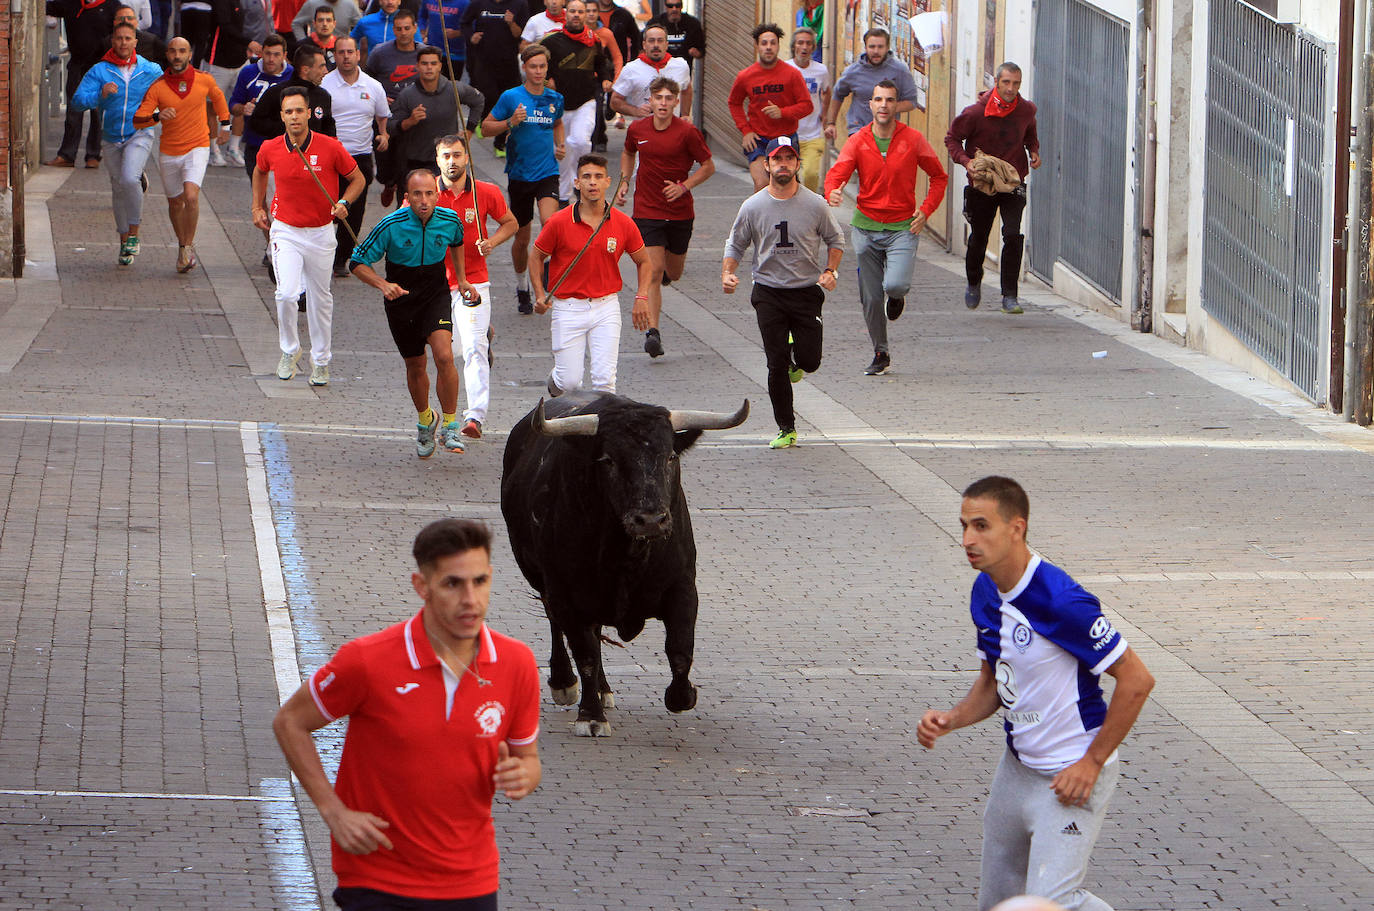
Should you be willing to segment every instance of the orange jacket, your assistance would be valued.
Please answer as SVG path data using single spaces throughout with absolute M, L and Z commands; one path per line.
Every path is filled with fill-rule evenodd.
M 189 68 L 181 74 L 167 73 L 150 87 L 134 118 L 134 126 L 141 128 L 155 123 L 154 112 L 177 111 L 173 119 L 159 119 L 163 126 L 160 147 L 161 154 L 171 156 L 180 155 L 210 144 L 209 128 L 204 113 L 207 101 L 213 104 L 215 113 L 222 124 L 230 121 L 228 104 L 220 88 L 209 74 Z
M 916 212 L 915 185 L 918 169 L 926 171 L 930 179 L 928 195 L 919 208 L 929 218 L 943 201 L 948 179 L 942 164 L 929 143 L 918 130 L 897 122 L 885 159 L 877 146 L 870 123 L 849 138 L 824 181 L 824 195 L 828 197 L 832 191 L 845 185 L 854 171 L 859 170 L 859 189 L 856 208 L 875 221 L 893 223 L 912 218 Z

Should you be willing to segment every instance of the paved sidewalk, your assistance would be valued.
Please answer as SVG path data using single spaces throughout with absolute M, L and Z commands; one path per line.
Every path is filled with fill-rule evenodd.
M 1374 722 L 1362 699 L 1374 683 L 1374 646 L 1350 632 L 1367 625 L 1374 438 L 1230 368 L 1075 308 L 1028 284 L 1026 315 L 964 310 L 960 264 L 925 241 L 906 315 L 892 326 L 894 369 L 882 378 L 861 375 L 870 358 L 849 255 L 826 309 L 825 361 L 797 390 L 802 446 L 773 453 L 761 351 L 747 293 L 719 294 L 719 251 L 748 179 L 726 167 L 701 191 L 688 275 L 665 291 L 664 358 L 649 360 L 627 322 L 619 368 L 622 393 L 671 406 L 727 410 L 751 399 L 746 426 L 707 435 L 683 460 L 701 557 L 696 711 L 673 717 L 661 707 L 667 673 L 657 627 L 606 658 L 617 701 L 609 740 L 572 738 L 569 709 L 544 703 L 545 786 L 529 800 L 497 807 L 505 907 L 576 909 L 970 908 L 976 886 L 981 805 L 1002 741 L 993 721 L 921 751 L 912 733 L 922 710 L 957 699 L 976 667 L 965 604 L 971 577 L 958 546 L 958 489 L 987 472 L 1011 473 L 1031 491 L 1033 545 L 1094 589 L 1160 682 L 1123 754 L 1124 774 L 1088 882 L 1121 909 L 1365 909 L 1374 890 Z M 175 275 L 175 248 L 155 179 L 146 201 L 143 252 L 132 269 L 116 269 L 105 174 L 79 170 L 43 180 L 54 258 L 0 299 L 0 590 L 15 610 L 0 612 L 0 908 L 330 907 L 327 835 L 307 800 L 297 808 L 268 725 L 281 691 L 348 639 L 410 615 L 408 544 L 421 523 L 447 513 L 485 518 L 498 530 L 492 624 L 546 654 L 549 631 L 510 555 L 496 501 L 505 431 L 539 398 L 550 361 L 546 321 L 516 314 L 505 250 L 494 257 L 496 360 L 488 434 L 464 455 L 415 460 L 409 400 L 375 292 L 336 280 L 335 357 L 329 388 L 277 381 L 273 307 L 241 170 L 210 169 L 198 247 L 205 268 Z M 497 176 L 499 164 L 477 143 L 478 168 Z

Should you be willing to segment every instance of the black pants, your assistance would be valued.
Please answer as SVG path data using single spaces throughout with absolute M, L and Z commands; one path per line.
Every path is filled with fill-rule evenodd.
M 781 431 L 795 430 L 792 386 L 787 370 L 794 364 L 809 374 L 817 370 L 821 362 L 823 331 L 821 312 L 825 297 L 824 291 L 816 285 L 795 289 L 775 288 L 755 282 L 751 295 L 751 303 L 755 309 L 767 363 L 767 386 L 777 425 Z
M 368 189 L 373 181 L 374 173 L 373 155 L 353 155 L 355 161 L 365 180 L 363 192 L 350 207 L 346 221 L 355 234 L 360 234 L 365 213 Z M 336 223 L 336 248 L 333 265 L 337 268 L 346 263 L 354 248 L 354 240 L 342 223 Z M 348 182 L 340 179 L 340 195 Z
M 1003 296 L 1016 297 L 1025 238 L 1020 229 L 1021 221 L 1026 204 L 1025 187 L 1019 187 L 1017 191 L 990 196 L 968 185 L 964 192 L 964 215 L 971 228 L 966 255 L 966 275 L 969 285 L 980 285 L 984 274 L 984 260 L 993 220 L 1000 213 L 1002 221 L 1002 246 L 1000 260 L 1001 292 Z
M 594 147 L 606 145 L 608 140 L 607 131 L 607 119 L 614 119 L 614 112 L 609 109 L 609 94 L 597 90 L 597 111 L 592 138 Z
M 457 82 L 461 80 L 465 67 L 465 59 L 459 59 L 449 58 L 445 68 L 444 75 L 453 82 Z
M 77 163 L 83 124 L 88 112 L 75 109 L 72 103 L 74 94 L 91 64 L 68 61 L 65 95 L 67 104 L 63 135 L 58 152 L 59 156 Z M 86 158 L 101 158 L 102 138 L 102 127 L 101 112 L 97 109 L 89 110 L 89 123 L 86 146 Z
M 198 69 L 203 68 L 212 48 L 215 23 L 213 12 L 208 10 L 190 9 L 181 11 L 181 36 L 185 38 L 191 46 L 192 54 L 191 65 Z
M 455 900 L 409 898 L 366 888 L 354 887 L 339 887 L 333 892 L 332 897 L 342 911 L 498 911 L 498 893 L 494 892 L 487 895 Z

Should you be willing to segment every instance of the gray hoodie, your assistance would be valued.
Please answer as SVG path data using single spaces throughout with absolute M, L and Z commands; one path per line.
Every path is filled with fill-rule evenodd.
M 425 92 L 421 83 L 417 81 L 401 91 L 392 105 L 388 129 L 399 143 L 399 157 L 402 162 L 432 162 L 435 157 L 435 143 L 439 138 L 458 131 L 458 117 L 452 83 L 441 74 L 434 93 Z M 466 110 L 468 128 L 474 130 L 480 122 L 485 102 L 483 94 L 466 83 L 459 82 L 458 93 Z M 407 130 L 400 125 L 421 104 L 425 107 L 426 118 Z
M 838 105 L 846 96 L 853 95 L 846 116 L 847 134 L 852 135 L 872 121 L 872 115 L 869 105 L 873 89 L 877 83 L 886 79 L 896 83 L 899 101 L 908 101 L 915 104 L 917 100 L 917 92 L 913 75 L 907 66 L 889 52 L 882 62 L 875 66 L 870 63 L 866 53 L 847 67 L 835 85 L 833 91 L 834 102 Z

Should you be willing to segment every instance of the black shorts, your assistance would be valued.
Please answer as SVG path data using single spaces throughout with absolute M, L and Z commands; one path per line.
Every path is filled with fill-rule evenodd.
M 664 247 L 668 253 L 676 255 L 685 255 L 688 251 L 693 231 L 694 219 L 675 220 L 634 218 L 633 220 L 640 232 L 645 245 Z
M 440 330 L 452 333 L 452 299 L 448 293 L 427 293 L 417 299 L 414 293 L 396 301 L 387 301 L 385 306 L 388 323 L 393 339 L 401 356 L 406 359 L 423 356 L 430 334 Z
M 510 200 L 510 210 L 515 216 L 519 227 L 523 227 L 533 220 L 536 201 L 543 198 L 559 199 L 559 176 L 555 174 L 533 182 L 529 182 L 512 179 L 508 180 L 508 192 Z
M 342 911 L 497 911 L 497 893 L 463 899 L 445 900 L 408 898 L 372 889 L 357 887 L 338 887 L 333 893 L 334 901 Z

